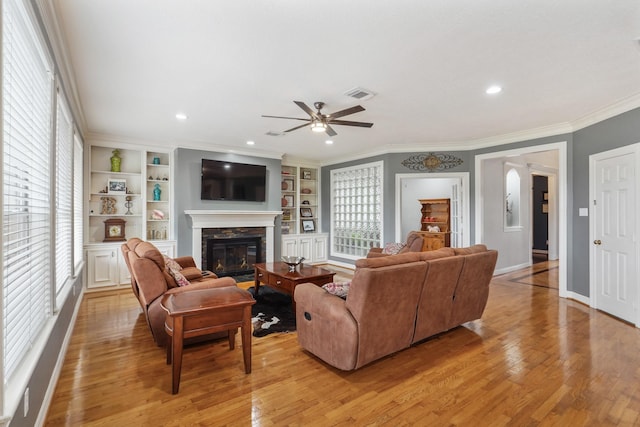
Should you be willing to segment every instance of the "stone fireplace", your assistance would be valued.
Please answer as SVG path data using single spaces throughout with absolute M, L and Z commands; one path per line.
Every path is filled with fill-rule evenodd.
M 234 269 L 244 267 L 242 259 L 244 255 L 249 272 L 253 271 L 252 264 L 258 262 L 273 262 L 275 249 L 274 242 L 274 232 L 275 218 L 283 213 L 279 211 L 196 210 L 195 210 L 188 210 L 184 213 L 191 219 L 192 237 L 192 253 L 197 266 L 217 273 L 218 263 L 218 257 L 225 274 L 232 264 L 238 264 Z M 209 250 L 213 259 L 207 261 Z M 233 274 L 247 274 L 237 272 Z M 222 249 L 221 244 L 227 247 Z M 259 244 L 256 239 L 260 239 Z M 209 239 L 214 241 L 209 243 Z M 260 257 L 260 261 L 256 260 Z

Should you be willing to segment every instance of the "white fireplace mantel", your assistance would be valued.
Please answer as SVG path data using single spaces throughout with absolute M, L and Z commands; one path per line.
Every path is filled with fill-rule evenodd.
M 281 215 L 283 211 L 251 211 L 229 210 L 184 210 L 185 214 L 192 219 L 192 254 L 197 266 L 202 265 L 201 253 L 202 235 L 202 229 L 210 228 L 257 227 L 265 227 L 266 231 L 266 262 L 274 262 L 274 229 L 276 216 Z

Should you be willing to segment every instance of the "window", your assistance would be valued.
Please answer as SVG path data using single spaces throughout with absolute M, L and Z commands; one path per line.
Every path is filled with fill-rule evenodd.
M 331 175 L 331 184 L 332 204 L 331 208 L 332 226 L 332 238 L 331 251 L 332 255 L 353 259 L 361 258 L 366 255 L 371 247 L 381 247 L 381 237 L 383 233 L 382 208 L 383 162 L 375 162 L 354 167 L 332 170 Z
M 505 177 L 505 228 L 519 228 L 520 224 L 520 176 L 516 170 L 506 165 L 506 167 L 509 167 Z
M 73 253 L 74 277 L 80 274 L 83 263 L 83 172 L 83 146 L 82 141 L 76 133 L 74 137 L 73 162 Z
M 4 0 L 3 5 L 2 45 L 3 51 L 2 77 L 3 91 L 2 105 L 3 135 L 2 161 L 3 165 L 2 182 L 3 237 L 2 243 L 3 261 L 2 265 L 3 341 L 4 360 L 3 367 L 3 384 L 7 384 L 9 378 L 32 348 L 51 313 L 51 223 L 51 172 L 50 167 L 52 144 L 51 124 L 53 86 L 50 63 L 23 2 L 14 0 Z
M 72 124 L 70 115 L 64 101 L 64 97 L 58 96 L 57 101 L 56 124 L 56 152 L 55 171 L 56 175 L 55 206 L 55 221 L 56 227 L 55 239 L 56 279 L 55 283 L 56 289 L 56 296 L 60 295 L 66 283 L 71 277 L 72 259 L 71 255 L 72 241 L 72 226 L 73 164 L 72 151 L 73 147 L 72 138 Z

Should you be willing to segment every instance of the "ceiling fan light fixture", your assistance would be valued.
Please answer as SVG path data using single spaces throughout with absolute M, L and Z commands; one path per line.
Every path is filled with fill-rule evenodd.
M 311 130 L 314 132 L 319 132 L 317 133 L 323 132 L 327 131 L 326 130 L 327 125 L 324 123 L 320 121 L 314 121 L 311 125 Z

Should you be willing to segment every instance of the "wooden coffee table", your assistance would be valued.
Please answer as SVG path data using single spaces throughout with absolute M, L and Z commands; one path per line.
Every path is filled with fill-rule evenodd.
M 272 263 L 263 263 L 255 264 L 255 294 L 258 295 L 261 283 L 288 295 L 292 297 L 292 306 L 295 314 L 295 302 L 293 296 L 297 285 L 303 283 L 312 283 L 320 286 L 333 281 L 334 272 L 320 267 L 302 264 L 297 266 L 295 271 L 289 272 L 289 266 L 283 262 L 274 262 Z

